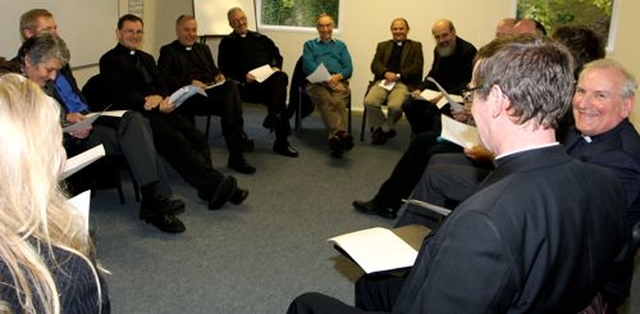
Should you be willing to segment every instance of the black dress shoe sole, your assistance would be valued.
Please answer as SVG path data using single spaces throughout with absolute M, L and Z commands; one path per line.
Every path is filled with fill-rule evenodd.
M 360 203 L 356 201 L 355 200 L 352 204 L 356 210 L 357 210 L 362 213 L 370 215 L 378 215 L 381 217 L 389 219 L 393 219 L 397 218 L 397 213 L 393 210 L 389 208 L 387 209 L 376 209 L 366 205 Z
M 228 167 L 233 170 L 239 173 L 246 174 L 253 174 L 256 172 L 256 168 L 247 163 L 246 162 L 240 165 L 230 162 L 232 163 L 228 163 Z
M 274 146 L 273 151 L 281 155 L 288 157 L 297 158 L 299 155 L 299 153 L 294 149 L 288 145 L 282 147 Z
M 222 181 L 218 187 L 215 193 L 213 198 L 209 201 L 208 208 L 211 210 L 215 210 L 219 209 L 230 199 L 234 192 L 237 188 L 237 182 L 235 178 L 231 176 L 226 176 Z
M 235 205 L 239 205 L 243 203 L 245 199 L 249 196 L 249 191 L 244 189 L 238 188 L 236 190 L 229 200 L 229 202 L 230 202 Z
M 159 229 L 164 232 L 169 233 L 181 233 L 187 230 L 185 226 L 179 219 L 172 215 L 162 215 L 143 219 L 149 224 L 151 224 Z

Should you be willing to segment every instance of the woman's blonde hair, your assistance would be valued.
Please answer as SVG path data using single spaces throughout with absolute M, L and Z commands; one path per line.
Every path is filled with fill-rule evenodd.
M 0 257 L 6 265 L 12 277 L 22 310 L 27 313 L 37 312 L 60 313 L 59 291 L 45 261 L 55 265 L 59 263 L 53 254 L 53 246 L 77 255 L 85 260 L 94 274 L 99 292 L 100 286 L 96 268 L 90 258 L 90 241 L 80 214 L 66 203 L 66 197 L 59 186 L 60 174 L 66 158 L 62 143 L 62 132 L 59 122 L 59 106 L 34 83 L 17 74 L 0 75 L 0 145 L 3 151 L 0 155 Z

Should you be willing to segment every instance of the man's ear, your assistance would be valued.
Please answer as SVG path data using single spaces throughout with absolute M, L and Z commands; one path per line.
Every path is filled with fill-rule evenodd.
M 36 33 L 34 31 L 27 29 L 24 30 L 24 35 L 26 39 L 33 37 Z
M 621 111 L 621 117 L 624 118 L 628 118 L 631 113 L 633 106 L 635 102 L 635 96 L 630 97 L 625 99 L 623 99 Z
M 487 102 L 490 107 L 491 117 L 495 118 L 499 117 L 503 112 L 506 112 L 508 106 L 508 102 L 506 96 L 498 85 L 493 85 L 490 90 L 489 94 L 487 97 Z

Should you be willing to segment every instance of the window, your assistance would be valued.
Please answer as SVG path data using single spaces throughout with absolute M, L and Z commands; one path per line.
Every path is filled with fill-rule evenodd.
M 259 25 L 261 29 L 274 27 L 279 28 L 304 29 L 315 28 L 315 19 L 318 14 L 323 13 L 328 13 L 334 18 L 334 29 L 339 29 L 339 0 L 256 0 Z
M 583 25 L 590 28 L 601 36 L 607 45 L 607 49 L 613 49 L 613 32 L 615 28 L 612 22 L 612 20 L 615 15 L 615 7 L 614 0 L 517 0 L 517 11 L 516 16 L 518 19 L 527 18 L 535 19 L 543 24 L 550 35 L 556 27 L 568 25 Z

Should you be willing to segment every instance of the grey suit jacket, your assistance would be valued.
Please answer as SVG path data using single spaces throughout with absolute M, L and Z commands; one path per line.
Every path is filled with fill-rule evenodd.
M 401 64 L 401 81 L 411 89 L 417 88 L 420 84 L 423 73 L 423 65 L 424 61 L 422 47 L 420 42 L 407 39 L 404 43 L 404 47 L 402 51 L 400 64 Z M 387 70 L 387 63 L 392 53 L 393 48 L 395 44 L 392 39 L 378 44 L 371 66 L 371 70 L 374 74 L 374 80 L 380 80 L 384 78 L 384 74 Z

